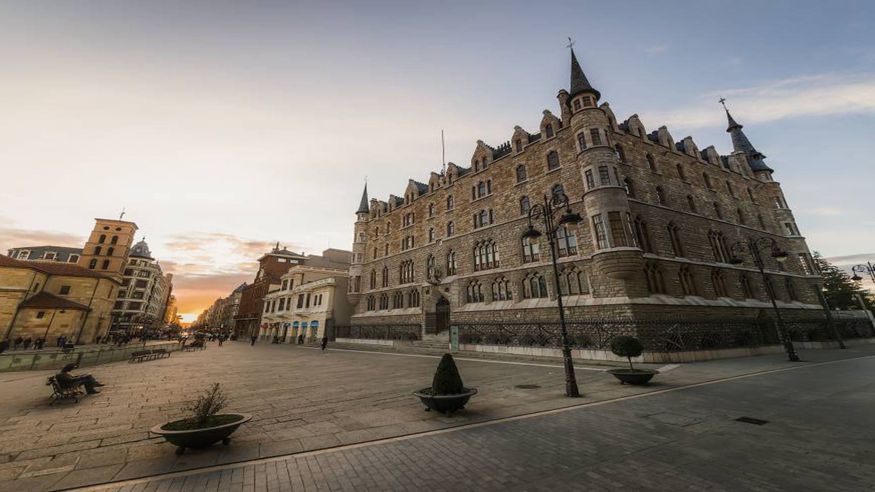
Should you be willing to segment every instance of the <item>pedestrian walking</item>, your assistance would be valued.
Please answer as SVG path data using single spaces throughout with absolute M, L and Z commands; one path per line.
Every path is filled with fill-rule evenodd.
M 328 338 L 325 334 L 321 340 L 321 350 L 324 352 L 326 350 L 328 342 Z

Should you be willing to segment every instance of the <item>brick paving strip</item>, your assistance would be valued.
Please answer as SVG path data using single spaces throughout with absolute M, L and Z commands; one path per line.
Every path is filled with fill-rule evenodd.
M 561 366 L 546 363 L 495 361 L 460 357 L 459 367 L 465 381 L 481 391 L 466 411 L 451 418 L 425 411 L 410 393 L 429 384 L 437 362 L 435 358 L 384 353 L 333 351 L 326 353 L 287 346 L 227 344 L 221 350 L 213 345 L 207 351 L 183 354 L 142 364 L 116 363 L 89 369 L 108 385 L 103 393 L 76 404 L 47 406 L 46 372 L 0 374 L 0 390 L 5 398 L 0 406 L 0 490 L 37 491 L 83 486 L 296 453 L 415 434 L 676 387 L 787 366 L 779 355 L 683 365 L 658 377 L 658 384 L 648 388 L 623 387 L 602 371 L 579 369 L 578 377 L 585 399 L 574 400 L 562 397 L 564 385 Z M 229 410 L 255 414 L 255 419 L 237 432 L 231 445 L 175 455 L 173 447 L 147 432 L 153 424 L 181 417 L 181 406 L 213 381 L 220 381 L 231 399 Z M 860 347 L 843 351 L 813 351 L 803 354 L 810 361 L 875 352 L 875 348 Z M 538 389 L 518 389 L 517 385 L 537 385 Z
M 800 374 L 826 369 L 845 376 L 869 373 L 875 368 L 875 354 L 780 368 L 595 402 L 405 436 L 259 460 L 78 489 L 90 491 L 224 490 L 405 490 L 413 488 L 430 490 L 587 489 L 614 489 L 626 486 L 641 489 L 715 488 L 722 491 L 743 488 L 806 488 L 840 490 L 855 490 L 875 486 L 875 462 L 865 456 L 872 454 L 871 439 L 875 434 L 870 426 L 865 437 L 804 400 L 818 400 L 851 416 L 871 413 L 874 408 L 875 385 L 862 377 L 835 377 L 825 372 L 808 377 Z M 775 419 L 766 435 L 733 419 L 748 409 Z M 734 468 L 733 459 L 747 462 L 748 469 Z M 635 425 L 646 427 L 648 433 L 634 432 Z M 790 383 L 775 387 L 776 377 Z M 734 382 L 716 390 L 709 387 Z M 823 461 L 832 461 L 834 466 L 826 468 Z M 800 387 L 809 392 L 800 398 Z M 642 425 L 634 420 L 650 419 Z

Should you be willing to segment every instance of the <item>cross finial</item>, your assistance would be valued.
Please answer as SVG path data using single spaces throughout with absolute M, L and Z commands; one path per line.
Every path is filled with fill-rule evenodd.
M 570 36 L 569 38 L 568 36 L 568 45 L 566 45 L 567 48 L 572 49 L 572 48 L 575 43 Z
M 725 103 L 726 99 L 722 97 L 721 97 L 718 102 L 722 105 L 723 105 L 724 109 L 727 109 Z

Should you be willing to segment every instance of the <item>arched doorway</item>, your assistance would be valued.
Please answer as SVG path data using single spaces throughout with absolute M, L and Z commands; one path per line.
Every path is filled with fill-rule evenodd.
M 435 332 L 438 333 L 449 330 L 450 324 L 450 303 L 445 297 L 441 296 L 436 303 L 435 314 Z

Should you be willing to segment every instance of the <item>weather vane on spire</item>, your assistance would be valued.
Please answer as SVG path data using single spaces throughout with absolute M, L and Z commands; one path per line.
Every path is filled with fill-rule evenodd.
M 125 213 L 125 208 L 124 206 L 120 214 L 119 219 L 120 220 L 122 220 L 126 212 Z
M 571 37 L 567 37 L 569 44 L 565 46 L 568 47 L 566 48 L 573 49 L 573 46 L 575 43 L 572 39 Z

